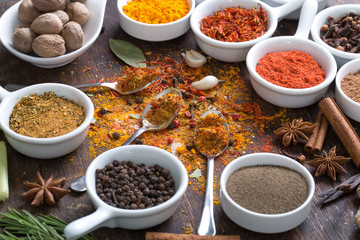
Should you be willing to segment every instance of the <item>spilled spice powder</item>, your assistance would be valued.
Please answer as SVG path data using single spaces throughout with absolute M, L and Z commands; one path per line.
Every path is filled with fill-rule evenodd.
M 183 163 L 189 174 L 198 168 L 205 173 L 207 161 L 194 147 L 194 128 L 190 127 L 191 119 L 186 114 L 189 110 L 189 106 L 191 102 L 195 103 L 194 119 L 199 120 L 202 113 L 210 109 L 218 109 L 223 114 L 227 121 L 233 142 L 221 156 L 217 157 L 217 163 L 223 168 L 234 159 L 246 152 L 258 152 L 266 146 L 266 150 L 270 152 L 276 149 L 265 130 L 272 123 L 285 117 L 286 108 L 282 108 L 270 115 L 263 114 L 261 107 L 251 93 L 251 86 L 240 77 L 241 63 L 230 64 L 225 70 L 217 68 L 218 62 L 214 60 L 210 60 L 200 68 L 190 68 L 183 62 L 179 51 L 179 57 L 174 59 L 153 54 L 147 57 L 155 56 L 155 59 L 151 59 L 147 62 L 148 66 L 161 72 L 158 79 L 148 87 L 136 94 L 118 96 L 110 91 L 96 91 L 92 89 L 87 92 L 95 105 L 95 113 L 94 117 L 96 121 L 91 127 L 88 133 L 89 146 L 88 157 L 92 159 L 106 150 L 119 146 L 131 136 L 141 125 L 139 117 L 146 106 L 157 94 L 169 87 L 174 87 L 174 78 L 178 79 L 178 88 L 183 94 L 182 105 L 176 119 L 180 123 L 177 128 L 145 132 L 132 144 L 139 143 L 159 147 L 176 155 Z M 191 83 L 210 74 L 224 80 L 219 87 L 206 91 L 198 91 L 191 88 Z M 205 177 L 193 178 L 188 188 L 196 194 L 205 190 Z M 116 76 L 110 77 L 107 81 L 118 81 L 122 75 L 131 73 L 134 69 L 126 68 Z M 219 187 L 218 180 L 220 176 L 220 172 L 215 177 L 214 183 L 215 189 Z M 111 137 L 113 132 L 118 132 L 120 137 L 116 140 Z M 106 115 L 98 114 L 101 108 L 108 110 Z M 238 118 L 234 119 L 232 114 L 237 114 Z M 172 137 L 173 141 L 169 144 L 168 139 Z M 205 101 L 198 101 L 204 97 Z M 254 137 L 258 141 L 253 141 Z M 213 199 L 218 199 L 215 195 Z
M 312 56 L 304 52 L 295 50 L 295 51 L 274 52 L 266 54 L 265 56 L 260 59 L 256 67 L 256 72 L 262 77 L 266 80 L 274 84 L 282 87 L 299 89 L 302 88 L 307 88 L 315 86 L 321 83 L 325 80 L 325 72 L 314 59 Z

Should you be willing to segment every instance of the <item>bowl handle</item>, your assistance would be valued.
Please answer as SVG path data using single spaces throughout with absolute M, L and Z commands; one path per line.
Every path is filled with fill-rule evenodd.
M 7 97 L 10 93 L 11 92 L 6 91 L 3 87 L 0 86 L 0 102 Z
M 299 19 L 298 26 L 297 30 L 294 36 L 306 39 L 308 39 L 309 33 L 318 9 L 318 1 L 316 0 L 305 0 L 305 1 L 302 7 Z
M 280 20 L 285 17 L 290 13 L 301 7 L 304 1 L 305 0 L 291 0 L 293 1 L 288 1 L 287 3 L 282 5 L 278 7 L 272 7 L 272 9 L 276 15 L 278 19 L 279 20 Z
M 112 215 L 109 211 L 105 209 L 100 207 L 93 213 L 89 215 L 82 218 L 76 220 L 70 223 L 66 226 L 64 230 L 65 236 L 67 240 L 74 240 L 79 238 L 93 231 L 98 228 L 102 227 L 102 223 L 103 224 L 112 217 Z

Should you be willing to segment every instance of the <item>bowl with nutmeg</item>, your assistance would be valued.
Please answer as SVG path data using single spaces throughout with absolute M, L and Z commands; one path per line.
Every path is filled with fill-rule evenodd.
M 71 62 L 88 50 L 97 38 L 101 30 L 105 11 L 106 1 L 86 0 L 53 0 L 49 1 L 41 0 L 22 0 L 10 7 L 0 18 L 0 40 L 6 49 L 19 58 L 36 66 L 43 68 L 56 68 L 67 64 Z
M 327 8 L 326 8 L 318 13 L 315 18 L 311 30 L 311 35 L 314 41 L 327 49 L 334 56 L 337 63 L 337 67 L 339 68 L 349 61 L 360 58 L 360 48 L 359 44 L 360 38 L 360 4 L 344 4 L 342 5 L 337 5 Z
M 64 229 L 66 239 L 77 239 L 86 234 L 95 230 L 100 227 L 120 228 L 134 230 L 149 228 L 157 225 L 165 221 L 173 215 L 177 210 L 181 200 L 187 188 L 188 182 L 188 177 L 187 172 L 183 164 L 176 156 L 165 150 L 156 147 L 144 145 L 128 145 L 111 149 L 101 154 L 93 160 L 86 171 L 85 180 L 88 194 L 91 199 L 96 210 L 95 212 L 69 223 Z
M 88 130 L 94 114 L 94 108 L 91 99 L 83 92 L 71 86 L 57 83 L 43 83 L 29 86 L 13 92 L 8 92 L 0 86 L 0 127 L 3 131 L 6 139 L 11 146 L 18 152 L 27 156 L 38 159 L 54 159 L 65 155 L 77 149 L 84 141 L 87 136 Z

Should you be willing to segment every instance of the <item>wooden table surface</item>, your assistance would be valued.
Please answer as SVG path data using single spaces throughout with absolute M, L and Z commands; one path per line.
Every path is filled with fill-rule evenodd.
M 114 56 L 108 46 L 108 39 L 112 38 L 125 40 L 131 42 L 146 52 L 152 52 L 178 60 L 182 58 L 179 53 L 192 49 L 199 50 L 191 30 L 177 39 L 164 42 L 147 42 L 136 39 L 128 35 L 121 29 L 118 20 L 115 0 L 108 0 L 104 22 L 104 29 L 92 47 L 84 54 L 68 65 L 54 69 L 42 69 L 20 60 L 0 45 L 0 84 L 3 88 L 7 83 L 30 84 L 49 82 L 54 82 L 70 84 L 91 82 L 95 80 L 106 79 L 119 73 L 124 68 L 125 64 Z M 281 234 L 261 234 L 246 230 L 232 222 L 222 211 L 220 204 L 215 204 L 215 219 L 218 235 L 240 235 L 241 239 L 334 239 L 360 239 L 360 231 L 354 223 L 354 218 L 360 204 L 360 198 L 353 192 L 342 197 L 333 203 L 323 206 L 317 204 L 320 199 L 317 195 L 321 192 L 327 190 L 359 172 L 351 160 L 345 166 L 348 173 L 339 175 L 335 183 L 326 176 L 315 178 L 316 190 L 311 213 L 304 223 L 292 230 Z M 75 151 L 61 158 L 50 160 L 40 160 L 27 157 L 15 151 L 11 146 L 7 143 L 10 192 L 10 198 L 0 203 L 0 212 L 6 212 L 9 207 L 19 210 L 25 209 L 34 214 L 53 214 L 62 219 L 77 219 L 93 212 L 94 208 L 87 194 L 71 193 L 59 201 L 55 206 L 31 207 L 30 203 L 20 196 L 25 190 L 23 183 L 26 180 L 35 180 L 36 171 L 40 171 L 44 176 L 48 176 L 52 173 L 58 178 L 63 176 L 67 178 L 67 185 L 73 180 L 84 174 L 91 161 L 88 157 L 88 143 L 85 143 Z M 133 231 L 118 228 L 114 229 L 100 228 L 93 233 L 100 239 L 144 239 L 145 233 L 149 231 L 159 232 L 182 233 L 189 232 L 195 235 L 200 219 L 203 199 L 204 195 L 203 191 L 196 191 L 194 187 L 189 187 L 178 210 L 170 219 L 159 225 L 149 229 Z M 319 108 L 317 104 L 305 108 L 295 109 L 287 109 L 285 113 L 289 119 L 302 117 L 309 121 L 314 121 Z M 323 148 L 327 151 L 336 144 L 338 154 L 349 156 L 335 132 L 330 127 Z M 276 35 L 291 35 L 295 32 L 297 21 L 282 20 L 278 25 Z M 264 101 L 249 87 L 252 97 L 259 102 L 263 112 L 274 113 L 282 110 Z M 240 68 L 239 74 L 243 81 L 249 85 L 249 78 L 245 63 L 235 64 Z M 346 3 L 359 3 L 359 0 L 330 0 L 328 6 Z M 230 63 L 217 62 L 215 71 L 226 70 L 234 64 Z M 4 13 L 15 1 L 0 2 L 0 15 Z M 217 172 L 215 182 L 219 182 L 221 170 L 224 166 L 218 162 L 215 166 Z M 279 122 L 269 124 L 271 128 L 265 130 L 268 135 L 272 137 L 272 131 L 279 126 Z M 271 151 L 276 152 L 282 147 L 278 141 L 272 141 L 273 147 Z M 360 124 L 350 120 L 359 135 Z M 0 131 L 0 140 L 6 141 L 4 135 Z M 255 132 L 254 142 L 259 141 Z M 314 168 L 307 167 L 314 175 Z M 333 84 L 328 92 L 333 92 Z M 266 143 L 256 142 L 259 146 Z M 251 152 L 243 151 L 241 155 Z M 217 187 L 216 192 L 218 197 L 219 191 Z M 88 69 L 85 75 L 83 69 Z

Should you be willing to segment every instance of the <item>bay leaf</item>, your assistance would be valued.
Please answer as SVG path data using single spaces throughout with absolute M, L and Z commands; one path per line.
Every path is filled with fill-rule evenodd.
M 127 64 L 134 67 L 146 67 L 146 63 L 142 62 L 146 60 L 144 55 L 142 51 L 137 47 L 131 43 L 129 42 L 117 39 L 109 39 L 109 44 L 110 48 L 115 55 Z

